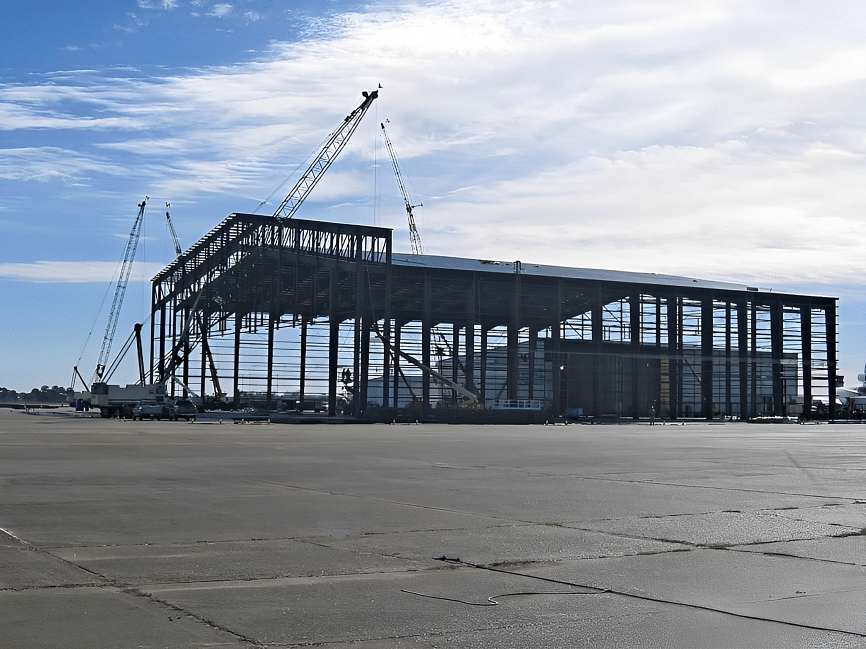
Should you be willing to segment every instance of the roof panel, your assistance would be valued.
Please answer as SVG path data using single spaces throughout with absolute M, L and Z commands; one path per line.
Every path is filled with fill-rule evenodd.
M 512 274 L 518 272 L 523 275 L 531 275 L 572 279 L 642 284 L 654 286 L 669 286 L 738 291 L 772 292 L 772 289 L 760 289 L 742 284 L 716 281 L 653 273 L 641 273 L 611 270 L 575 268 L 534 264 L 517 261 L 501 261 L 429 255 L 418 255 L 403 253 L 393 253 L 392 260 L 393 265 L 424 268 L 471 271 Z

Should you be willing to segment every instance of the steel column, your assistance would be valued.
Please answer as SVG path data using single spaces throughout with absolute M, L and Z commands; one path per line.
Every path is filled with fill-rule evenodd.
M 629 296 L 629 328 L 631 363 L 632 417 L 636 421 L 639 417 L 639 409 L 640 387 L 639 377 L 641 342 L 641 313 L 642 307 L 640 294 L 634 293 Z
M 748 313 L 747 302 L 744 300 L 739 300 L 736 305 L 737 311 L 738 358 L 739 380 L 740 420 L 747 420 L 751 418 L 753 411 L 749 406 L 749 383 L 748 360 L 749 347 L 748 342 Z
M 338 369 L 339 336 L 340 322 L 338 311 L 339 289 L 337 268 L 333 266 L 330 270 L 330 293 L 328 301 L 329 305 L 329 337 L 328 386 L 328 415 L 333 418 L 336 414 Z
M 803 391 L 803 410 L 802 417 L 807 420 L 811 418 L 812 402 L 812 357 L 811 304 L 800 305 L 801 348 Z
M 773 416 L 784 416 L 786 412 L 784 389 L 782 378 L 783 338 L 783 310 L 781 299 L 777 298 L 770 305 L 772 380 Z
M 234 408 L 239 410 L 240 404 L 240 396 L 239 392 L 240 388 L 240 360 L 241 330 L 242 316 L 240 312 L 236 312 L 235 317 L 234 344 L 234 358 L 233 381 L 233 392 L 234 390 L 233 400 Z
M 829 417 L 830 421 L 834 421 L 836 416 L 835 397 L 837 368 L 836 351 L 837 346 L 836 333 L 836 321 L 835 304 L 831 303 L 825 306 L 826 336 L 828 375 L 828 399 Z
M 704 297 L 701 301 L 701 391 L 702 417 L 710 421 L 713 417 L 714 411 L 713 376 L 713 336 L 714 330 L 713 313 L 714 303 L 712 297 Z
M 672 294 L 665 297 L 668 330 L 667 335 L 668 343 L 667 347 L 668 375 L 668 394 L 669 418 L 676 420 L 679 415 L 679 336 L 679 311 L 678 298 Z

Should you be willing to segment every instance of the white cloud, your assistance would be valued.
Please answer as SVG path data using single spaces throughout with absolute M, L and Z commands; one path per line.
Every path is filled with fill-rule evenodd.
M 130 169 L 118 164 L 116 161 L 102 160 L 81 153 L 54 147 L 0 149 L 0 179 L 17 181 L 58 182 L 69 184 L 89 184 L 88 178 L 94 175 L 116 176 L 130 174 Z
M 368 13 L 350 13 L 316 26 L 317 37 L 296 43 L 278 43 L 259 61 L 153 79 L 81 73 L 26 86 L 0 86 L 0 128 L 99 133 L 91 146 L 69 153 L 36 147 L 0 156 L 0 178 L 59 178 L 69 182 L 112 176 L 111 162 L 174 198 L 223 197 L 226 213 L 238 208 L 239 198 L 261 197 L 308 156 L 360 99 L 360 91 L 384 84 L 381 96 L 337 164 L 316 189 L 311 202 L 370 203 L 376 122 L 390 117 L 389 133 L 426 209 L 422 231 L 428 251 L 498 258 L 520 255 L 561 264 L 700 275 L 836 282 L 857 276 L 861 256 L 853 242 L 864 233 L 862 181 L 866 152 L 866 125 L 861 110 L 866 72 L 862 9 L 816 11 L 808 2 L 746 4 L 722 0 L 693 3 L 594 3 L 586 1 L 456 0 Z M 378 151 L 380 191 L 398 208 L 381 216 L 402 235 L 404 216 L 382 149 Z M 227 16 L 233 5 L 192 2 L 215 16 Z
M 226 3 L 216 3 L 213 7 L 209 15 L 216 17 L 222 18 L 230 15 L 233 9 L 233 5 Z
M 74 283 L 109 282 L 116 279 L 117 263 L 98 261 L 37 261 L 29 263 L 0 263 L 0 278 L 26 282 L 45 283 Z M 147 282 L 163 268 L 162 264 L 143 262 L 135 262 L 130 275 L 130 282 Z

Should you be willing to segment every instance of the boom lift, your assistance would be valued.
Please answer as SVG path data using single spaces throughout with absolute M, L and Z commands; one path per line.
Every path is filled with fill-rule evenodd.
M 412 252 L 417 255 L 423 254 L 423 249 L 420 236 L 417 230 L 413 212 L 413 207 L 422 206 L 421 204 L 414 206 L 412 205 L 402 179 L 396 155 L 385 127 L 384 123 L 380 123 L 385 144 L 392 162 L 396 180 L 403 198 L 408 217 Z
M 276 218 L 290 219 L 319 180 L 345 146 L 348 140 L 357 127 L 372 103 L 378 96 L 378 89 L 370 92 L 362 92 L 363 100 L 343 121 L 340 125 L 328 138 L 323 147 L 272 216 Z

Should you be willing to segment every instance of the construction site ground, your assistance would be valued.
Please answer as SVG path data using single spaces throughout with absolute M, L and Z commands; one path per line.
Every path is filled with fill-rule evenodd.
M 721 423 L 522 426 L 419 424 L 285 425 L 201 417 L 193 423 L 108 420 L 62 409 L 28 412 L 3 409 L 0 422 L 0 647 L 174 647 L 532 648 L 583 647 L 866 647 L 866 426 Z

